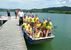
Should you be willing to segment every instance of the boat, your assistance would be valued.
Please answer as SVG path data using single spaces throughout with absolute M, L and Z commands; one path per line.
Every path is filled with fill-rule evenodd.
M 26 31 L 26 28 L 24 28 L 22 27 L 22 31 L 23 31 L 24 37 L 29 44 L 36 44 L 36 43 L 40 43 L 45 41 L 48 41 L 52 39 L 56 36 L 53 33 L 50 32 L 50 33 L 48 34 L 49 36 L 46 37 L 38 37 L 38 38 L 35 37 L 33 35 L 31 36 L 28 34 L 28 32 Z M 24 22 L 24 25 L 26 25 L 26 23 L 28 23 L 28 22 Z M 31 28 L 33 28 L 33 26 L 30 24 Z M 34 31 L 35 29 L 32 29 L 34 35 Z M 37 22 L 40 22 L 38 18 Z M 48 22 L 45 20 L 45 22 Z M 30 22 L 31 23 L 31 22 Z M 41 22 L 42 23 L 42 22 Z
M 55 35 L 51 33 L 48 37 L 43 37 L 35 38 L 31 36 L 29 36 L 27 32 L 23 29 L 22 29 L 24 36 L 25 40 L 30 44 L 35 44 L 42 43 L 46 41 L 50 41 L 49 40 L 51 41 L 55 36 Z

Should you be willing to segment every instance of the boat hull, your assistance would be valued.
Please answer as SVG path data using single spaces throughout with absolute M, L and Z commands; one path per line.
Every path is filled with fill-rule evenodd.
M 41 43 L 48 41 L 51 41 L 55 36 L 53 34 L 47 37 L 35 38 L 33 38 L 27 35 L 28 34 L 24 31 L 26 30 L 23 30 L 23 34 L 26 41 L 27 42 L 30 44 L 34 44 Z

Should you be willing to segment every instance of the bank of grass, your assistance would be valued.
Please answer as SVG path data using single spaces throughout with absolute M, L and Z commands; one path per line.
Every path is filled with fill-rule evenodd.
M 48 10 L 48 13 L 58 13 L 67 14 L 71 14 L 71 11 L 65 11 L 53 10 Z

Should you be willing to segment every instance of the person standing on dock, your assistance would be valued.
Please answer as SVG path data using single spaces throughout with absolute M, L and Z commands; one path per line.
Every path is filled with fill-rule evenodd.
M 9 18 L 10 20 L 11 17 L 10 12 L 11 11 L 7 10 L 7 15 Z
M 19 26 L 23 24 L 23 18 L 24 14 L 22 10 L 19 10 L 18 14 L 19 20 Z
M 17 8 L 15 11 L 15 18 L 17 19 L 18 14 L 19 10 Z
M 15 15 L 16 17 L 15 18 L 17 19 L 17 12 L 15 10 Z

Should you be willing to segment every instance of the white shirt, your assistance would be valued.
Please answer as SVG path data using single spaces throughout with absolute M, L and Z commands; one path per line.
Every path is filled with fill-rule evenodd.
M 23 17 L 24 15 L 25 14 L 21 11 L 19 11 L 18 14 L 19 17 Z

